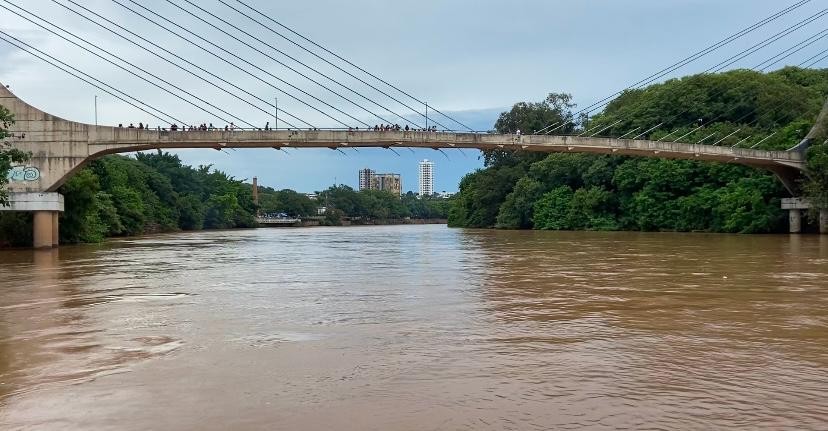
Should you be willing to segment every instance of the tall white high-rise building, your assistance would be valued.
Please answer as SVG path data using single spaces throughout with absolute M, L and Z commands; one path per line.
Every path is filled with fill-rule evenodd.
M 434 194 L 434 162 L 425 159 L 419 163 L 419 196 L 430 196 Z

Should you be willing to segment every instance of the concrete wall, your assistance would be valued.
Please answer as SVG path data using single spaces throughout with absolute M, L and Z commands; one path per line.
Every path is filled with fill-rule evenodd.
M 15 122 L 10 128 L 12 136 L 6 140 L 14 147 L 31 154 L 31 158 L 23 165 L 15 167 L 10 174 L 9 192 L 50 192 L 56 190 L 70 174 L 80 167 L 89 156 L 88 135 L 88 127 L 83 124 L 67 121 L 43 112 L 17 99 L 5 86 L 0 85 L 0 104 L 10 110 L 14 115 Z

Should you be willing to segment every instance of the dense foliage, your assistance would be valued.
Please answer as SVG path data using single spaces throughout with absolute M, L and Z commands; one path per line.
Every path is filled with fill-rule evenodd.
M 8 204 L 8 195 L 5 188 L 9 181 L 8 176 L 10 170 L 13 165 L 24 162 L 27 158 L 26 154 L 16 149 L 10 147 L 8 144 L 0 143 L 0 206 L 4 206 Z M 0 106 L 0 141 L 8 137 L 10 125 L 14 123 L 14 119 L 9 110 L 4 107 Z
M 122 156 L 109 156 L 92 162 L 66 182 L 59 191 L 65 196 L 66 212 L 61 215 L 60 235 L 62 243 L 97 242 L 112 236 L 127 236 L 166 231 L 251 227 L 255 225 L 255 209 L 250 186 L 208 166 L 192 167 L 183 165 L 178 156 L 160 152 L 151 154 L 139 154 L 134 158 Z M 28 245 L 31 240 L 31 214 L 0 214 L 0 243 L 17 246 Z
M 156 153 L 139 153 L 135 157 L 109 156 L 92 162 L 67 181 L 59 191 L 65 196 L 66 212 L 61 216 L 60 233 L 62 243 L 98 242 L 107 237 L 126 236 L 183 230 L 217 229 L 254 227 L 256 213 L 282 213 L 296 217 L 317 216 L 319 206 L 327 206 L 329 210 L 325 218 L 326 224 L 339 225 L 346 216 L 366 219 L 423 218 L 446 218 L 450 202 L 443 199 L 417 199 L 411 192 L 401 197 L 378 191 L 357 192 L 345 186 L 332 187 L 320 193 L 317 201 L 291 190 L 278 191 L 265 187 L 260 188 L 258 209 L 254 203 L 251 184 L 233 178 L 208 166 L 191 167 L 182 164 L 178 156 L 160 151 Z M 31 244 L 32 214 L 0 212 L 0 245 L 26 246 Z
M 356 191 L 348 186 L 340 185 L 329 188 L 319 194 L 319 203 L 326 208 L 325 223 L 331 225 L 339 225 L 344 217 L 380 220 L 409 218 L 422 219 L 447 219 L 451 201 L 437 197 L 429 197 L 419 198 L 411 192 L 399 196 L 383 191 L 370 190 Z
M 785 218 L 778 201 L 788 193 L 771 173 L 737 165 L 677 160 L 578 154 L 541 155 L 498 151 L 486 153 L 486 168 L 466 176 L 461 182 L 459 194 L 451 211 L 449 222 L 452 226 L 564 230 L 589 230 L 702 231 L 753 233 L 783 231 Z M 574 117 L 569 96 L 551 94 L 542 104 L 521 103 L 502 115 L 495 126 L 498 132 L 510 133 L 517 129 L 533 131 L 554 123 L 565 125 L 557 133 L 577 133 L 599 131 L 608 136 L 633 136 L 646 131 L 644 138 L 695 143 L 709 139 L 709 144 L 751 146 L 764 149 L 786 149 L 794 146 L 808 133 L 828 92 L 828 70 L 808 70 L 788 68 L 768 74 L 740 70 L 719 74 L 696 75 L 626 92 L 610 103 L 602 113 L 589 120 Z M 810 151 L 811 170 L 816 172 L 807 188 L 828 198 L 828 150 L 819 145 Z M 827 187 L 817 187 L 821 180 Z
M 260 193 L 260 207 L 263 214 L 283 214 L 293 217 L 317 216 L 320 208 L 324 208 L 325 214 L 323 222 L 330 225 L 340 225 L 345 218 L 369 220 L 386 220 L 410 218 L 419 219 L 447 219 L 451 200 L 435 197 L 419 198 L 411 192 L 398 196 L 389 192 L 373 190 L 357 191 L 345 185 L 337 185 L 320 192 L 315 200 L 289 189 L 278 191 L 264 187 Z

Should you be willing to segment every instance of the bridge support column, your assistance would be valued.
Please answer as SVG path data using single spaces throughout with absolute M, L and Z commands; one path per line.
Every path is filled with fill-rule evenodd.
M 59 214 L 64 211 L 64 197 L 57 193 L 27 193 L 13 192 L 9 193 L 10 205 L 6 207 L 0 207 L 0 211 L 6 211 L 29 212 L 33 213 L 33 247 L 39 249 L 57 247 L 59 243 Z
M 60 213 L 56 211 L 52 213 L 52 247 L 59 247 L 59 217 Z
M 802 232 L 802 228 L 803 210 L 807 210 L 811 208 L 810 202 L 803 198 L 786 198 L 781 201 L 782 210 L 789 210 L 789 231 L 793 234 L 797 234 Z
M 789 228 L 790 226 L 789 232 L 792 234 L 797 234 L 802 232 L 802 211 L 798 209 L 790 209 L 789 212 Z
M 54 212 L 50 211 L 35 211 L 33 219 L 33 245 L 35 249 L 51 248 L 55 246 L 54 242 L 54 231 L 55 227 L 54 218 Z

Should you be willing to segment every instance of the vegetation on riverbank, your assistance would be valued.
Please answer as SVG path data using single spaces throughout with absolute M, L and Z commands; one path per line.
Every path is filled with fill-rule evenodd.
M 384 220 L 409 218 L 422 219 L 446 219 L 451 204 L 449 200 L 436 197 L 426 197 L 419 199 L 412 191 L 400 196 L 384 191 L 368 190 L 356 191 L 350 187 L 342 185 L 329 188 L 319 194 L 319 201 L 326 209 L 323 224 L 334 226 L 341 225 L 344 217 L 355 217 L 370 220 Z
M 336 186 L 320 193 L 317 201 L 291 190 L 276 190 L 262 186 L 259 191 L 260 207 L 254 204 L 251 184 L 233 178 L 209 166 L 191 167 L 183 164 L 177 155 L 159 152 L 155 153 L 140 153 L 133 157 L 114 155 L 95 160 L 67 181 L 59 191 L 65 196 L 66 212 L 60 216 L 61 243 L 99 242 L 108 237 L 131 236 L 149 233 L 209 229 L 247 228 L 256 226 L 257 209 L 263 213 L 284 213 L 295 217 L 316 216 L 320 205 L 329 207 L 325 222 L 332 225 L 341 224 L 343 217 L 360 217 L 364 219 L 447 218 L 449 201 L 434 199 L 419 200 L 411 193 L 401 197 L 378 191 L 357 192 L 346 186 Z M 0 246 L 27 246 L 31 244 L 32 214 L 0 212 Z M 4 160 L 0 154 L 0 173 L 5 172 L 3 160 L 17 161 L 13 152 Z
M 7 176 L 13 164 L 23 163 L 28 157 L 28 155 L 16 149 L 12 148 L 7 143 L 0 143 L 0 206 L 8 204 L 8 196 L 6 186 L 9 181 Z M 7 108 L 0 106 L 0 141 L 9 137 L 8 127 L 15 122 L 13 116 Z
M 450 225 L 461 227 L 494 227 L 518 229 L 580 230 L 704 231 L 749 233 L 780 232 L 785 229 L 785 215 L 780 208 L 780 199 L 788 195 L 779 181 L 770 173 L 738 165 L 677 160 L 563 153 L 549 155 L 492 151 L 485 154 L 485 168 L 464 177 L 449 218 Z M 539 130 L 552 123 L 566 124 L 555 133 L 580 133 L 604 130 L 600 135 L 621 136 L 636 129 L 636 135 L 661 123 L 644 138 L 713 143 L 725 137 L 718 145 L 756 146 L 762 149 L 786 149 L 796 144 L 808 133 L 828 93 L 828 70 L 808 70 L 787 68 L 766 74 L 742 70 L 713 75 L 696 75 L 626 92 L 610 103 L 602 113 L 590 119 L 576 118 L 570 95 L 552 94 L 541 103 L 520 103 L 501 115 L 494 128 L 501 133 Z M 815 174 L 805 187 L 811 197 L 828 196 L 828 150 L 821 139 L 810 151 L 810 168 Z

